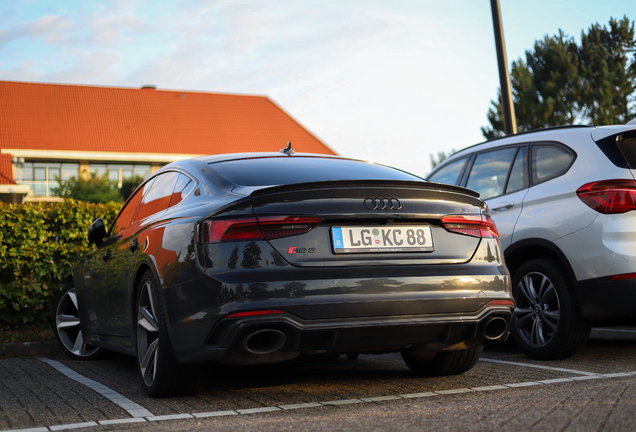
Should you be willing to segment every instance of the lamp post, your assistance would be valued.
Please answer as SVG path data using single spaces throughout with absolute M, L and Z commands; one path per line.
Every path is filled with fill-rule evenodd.
M 500 80 L 501 96 L 501 101 L 503 113 L 504 134 L 509 135 L 517 133 L 517 130 L 509 75 L 505 45 L 504 36 L 499 0 L 491 0 L 491 6 L 497 55 Z

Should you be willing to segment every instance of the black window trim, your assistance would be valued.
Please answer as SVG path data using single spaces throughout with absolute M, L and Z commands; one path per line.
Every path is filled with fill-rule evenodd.
M 524 188 L 510 193 L 515 193 L 543 183 L 566 174 L 572 167 L 578 156 L 574 150 L 565 144 L 561 142 L 549 140 L 544 140 L 540 141 L 533 141 L 513 143 L 505 145 L 491 147 L 477 151 L 446 161 L 430 173 L 433 174 L 447 165 L 455 162 L 464 158 L 468 159 L 461 171 L 459 177 L 458 186 L 466 187 L 470 171 L 471 171 L 477 156 L 484 153 L 510 148 L 517 148 L 513 162 L 509 168 L 504 188 L 506 192 L 509 182 L 512 168 L 521 147 L 527 147 L 526 166 L 526 180 Z M 549 145 L 559 147 L 572 156 L 570 163 L 566 169 L 558 174 L 547 178 L 535 183 L 532 175 L 532 151 L 534 146 L 544 146 Z M 497 198 L 510 194 L 506 193 L 493 197 L 487 199 Z M 430 174 L 426 179 L 428 180 Z
M 560 142 L 554 141 L 538 141 L 534 142 L 530 142 L 529 145 L 530 146 L 528 154 L 528 182 L 529 180 L 528 188 L 541 184 L 564 175 L 571 169 L 578 156 L 576 152 L 568 146 Z M 532 154 L 533 148 L 540 146 L 552 146 L 560 148 L 573 157 L 566 169 L 556 174 L 550 176 L 536 183 L 534 181 L 532 169 Z

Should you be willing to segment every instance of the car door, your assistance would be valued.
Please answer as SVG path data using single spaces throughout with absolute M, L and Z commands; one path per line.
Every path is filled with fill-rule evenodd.
M 523 207 L 523 200 L 528 191 L 528 160 L 527 156 L 528 150 L 527 145 L 513 146 L 477 153 L 469 170 L 465 186 L 470 189 L 476 190 L 488 205 L 500 235 L 503 250 L 512 243 L 514 229 Z
M 152 225 L 160 218 L 162 213 L 168 208 L 179 172 L 168 172 L 158 176 L 136 192 L 129 202 L 130 207 L 135 207 L 115 224 L 111 236 L 115 241 L 111 250 L 112 252 L 107 273 L 109 300 L 111 315 L 109 334 L 117 336 L 128 336 L 131 330 L 132 296 L 136 264 L 138 258 L 145 248 L 146 232 L 152 229 Z
M 584 228 L 593 222 L 598 215 L 594 212 L 580 211 L 586 207 L 577 196 L 572 184 L 568 180 L 568 171 L 576 159 L 576 155 L 573 150 L 561 143 L 532 143 L 531 148 L 531 185 L 524 200 L 523 211 L 517 223 L 514 236 L 515 242 L 530 238 L 538 238 L 553 241 Z

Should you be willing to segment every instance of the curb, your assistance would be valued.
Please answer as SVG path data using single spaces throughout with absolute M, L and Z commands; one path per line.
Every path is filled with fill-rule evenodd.
M 4 343 L 0 344 L 0 358 L 31 356 L 45 354 L 53 354 L 51 353 L 61 354 L 62 352 L 56 340 L 45 342 L 36 342 L 14 343 Z

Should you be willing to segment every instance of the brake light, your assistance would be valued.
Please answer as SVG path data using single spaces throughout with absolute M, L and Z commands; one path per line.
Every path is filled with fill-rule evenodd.
M 615 214 L 624 213 L 632 210 L 636 210 L 636 181 L 623 179 L 607 180 L 588 183 L 582 186 L 577 190 L 577 194 L 582 201 L 591 208 L 596 211 L 603 214 Z
M 202 242 L 207 243 L 217 243 L 221 242 L 258 239 L 272 239 L 300 234 L 309 231 L 323 220 L 319 217 L 313 216 L 266 216 L 258 218 L 254 217 L 229 219 L 214 219 L 205 221 L 202 225 Z
M 449 231 L 471 236 L 487 238 L 500 238 L 494 221 L 489 215 L 449 215 L 441 218 L 444 227 Z
M 616 281 L 632 279 L 636 279 L 636 273 L 630 273 L 626 274 L 613 275 L 610 277 L 610 281 Z

